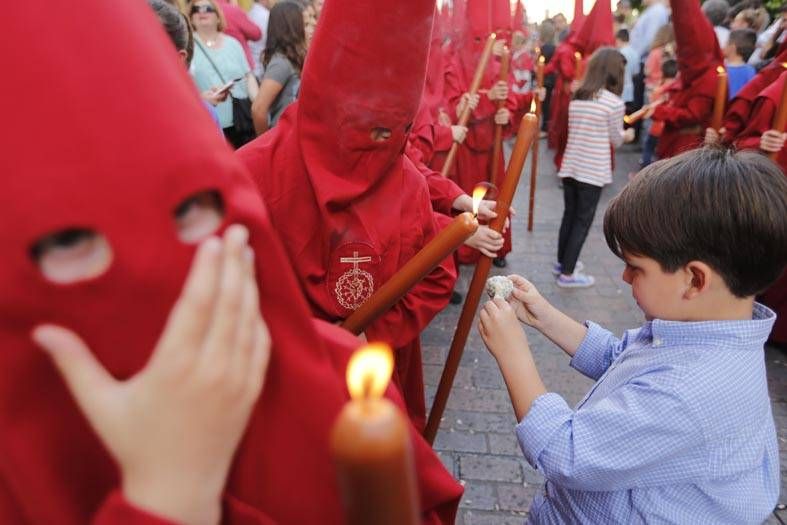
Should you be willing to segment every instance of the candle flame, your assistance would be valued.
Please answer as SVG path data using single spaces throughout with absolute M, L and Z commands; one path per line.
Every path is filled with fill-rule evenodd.
M 476 217 L 479 211 L 480 205 L 482 201 L 486 195 L 488 190 L 488 185 L 482 183 L 477 185 L 474 189 L 472 193 L 473 203 L 473 213 Z
M 366 344 L 352 355 L 347 366 L 346 376 L 348 388 L 352 398 L 356 400 L 367 398 L 381 398 L 390 380 L 394 363 L 392 351 L 388 345 L 382 343 Z
M 582 54 L 579 52 L 575 52 L 574 55 L 577 60 L 582 59 Z
M 720 66 L 717 67 L 717 72 L 719 75 L 726 74 L 726 71 L 724 67 Z
M 538 62 L 542 65 L 545 64 L 545 58 L 542 54 L 539 58 Z
M 532 100 L 531 103 L 530 109 L 530 113 L 534 113 L 537 111 L 536 96 L 538 96 L 539 95 L 535 95 Z
M 784 62 L 781 64 L 783 68 L 787 69 L 787 62 Z

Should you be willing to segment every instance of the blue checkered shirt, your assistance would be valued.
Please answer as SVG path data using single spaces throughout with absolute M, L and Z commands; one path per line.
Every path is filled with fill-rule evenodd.
M 529 523 L 586 523 L 595 524 L 632 523 L 727 524 L 762 523 L 776 503 L 779 492 L 779 460 L 776 434 L 767 387 L 763 347 L 776 317 L 773 311 L 756 303 L 752 320 L 693 322 L 650 321 L 639 329 L 627 331 L 622 340 L 595 324 L 589 322 L 587 335 L 571 362 L 572 367 L 598 381 L 573 411 L 559 395 L 550 392 L 537 398 L 515 430 L 525 457 L 546 479 L 545 487 L 530 506 Z

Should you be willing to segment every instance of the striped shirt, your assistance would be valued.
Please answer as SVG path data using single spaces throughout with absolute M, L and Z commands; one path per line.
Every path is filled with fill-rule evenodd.
M 561 168 L 558 176 L 562 178 L 570 177 L 584 183 L 596 186 L 603 186 L 612 183 L 612 162 L 610 145 L 618 148 L 624 141 L 623 119 L 625 111 L 624 100 L 605 89 L 601 89 L 594 100 L 572 100 L 569 107 L 568 140 Z
M 539 396 L 516 430 L 526 460 L 546 477 L 546 486 L 530 507 L 529 524 L 629 524 L 652 523 L 697 524 L 761 524 L 776 504 L 779 493 L 779 451 L 767 386 L 763 347 L 775 320 L 774 311 L 755 303 L 751 320 L 688 322 L 654 320 L 618 339 L 597 325 L 589 322 L 587 335 L 570 363 L 575 369 L 598 381 L 573 411 L 555 392 Z

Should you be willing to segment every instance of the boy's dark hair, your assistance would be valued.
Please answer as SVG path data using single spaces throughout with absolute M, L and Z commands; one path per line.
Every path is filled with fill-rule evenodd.
M 630 40 L 630 35 L 628 30 L 624 28 L 623 28 L 619 30 L 618 30 L 615 36 L 620 41 L 628 43 Z
M 588 63 L 586 74 L 574 97 L 577 100 L 590 100 L 596 97 L 601 88 L 620 96 L 624 87 L 626 59 L 619 51 L 611 47 L 601 47 L 593 53 Z
M 737 152 L 717 147 L 704 147 L 647 166 L 610 204 L 604 218 L 604 231 L 608 246 L 619 257 L 629 254 L 651 258 L 659 263 L 663 271 L 673 273 L 695 259 L 706 263 L 720 274 L 731 293 L 740 298 L 753 296 L 769 287 L 780 275 L 787 263 L 787 178 L 778 166 L 764 156 L 754 151 Z
M 740 55 L 744 62 L 747 62 L 756 48 L 757 38 L 756 32 L 752 29 L 746 28 L 731 31 L 729 35 L 729 43 L 735 46 L 736 52 Z
M 662 76 L 666 79 L 673 79 L 677 77 L 678 71 L 678 64 L 676 60 L 671 58 L 668 58 L 662 62 L 661 68 Z

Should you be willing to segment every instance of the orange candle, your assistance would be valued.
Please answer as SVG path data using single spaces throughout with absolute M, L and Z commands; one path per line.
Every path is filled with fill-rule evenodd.
M 502 143 L 503 125 L 495 125 L 495 132 L 493 142 L 493 148 L 490 166 L 489 177 L 490 183 L 497 184 L 497 175 L 500 165 L 500 160 L 502 156 Z M 499 80 L 508 83 L 511 56 L 507 47 L 504 47 L 501 57 L 501 66 L 499 76 Z M 500 100 L 497 104 L 498 110 L 505 107 L 506 100 Z
M 466 212 L 459 215 L 445 228 L 440 232 L 367 300 L 342 323 L 343 327 L 356 335 L 361 333 L 374 321 L 386 312 L 404 296 L 407 292 L 427 275 L 440 263 L 460 247 L 478 228 L 479 224 L 474 214 Z
M 492 259 L 483 255 L 477 263 L 449 351 L 424 432 L 425 439 L 430 443 L 434 442 L 453 384 L 470 330 L 491 268 Z M 489 227 L 498 233 L 502 232 L 506 220 L 519 182 L 528 153 L 538 132 L 538 119 L 532 112 L 525 115 L 521 121 L 505 178 L 501 186 L 497 202 L 497 217 L 490 222 Z
M 575 66 L 575 80 L 582 80 L 585 74 L 584 67 L 583 56 L 579 51 L 574 53 L 576 63 Z
M 640 109 L 634 112 L 629 115 L 624 116 L 624 122 L 630 125 L 637 122 L 643 118 L 651 109 L 657 107 L 663 103 L 663 100 L 659 100 L 644 106 Z
M 717 86 L 713 109 L 713 114 L 711 126 L 714 130 L 718 131 L 722 128 L 722 123 L 727 100 L 728 84 L 727 72 L 721 65 L 717 69 Z
M 470 96 L 478 93 L 485 72 L 490 58 L 492 54 L 496 38 L 496 34 L 492 33 L 488 38 L 473 77 L 469 91 Z M 447 177 L 451 170 L 458 150 L 459 144 L 454 141 L 445 159 L 441 173 L 443 176 Z M 460 126 L 466 126 L 472 113 L 468 105 L 464 110 L 460 116 L 457 123 Z
M 540 54 L 540 48 L 538 51 L 539 55 L 537 64 L 536 69 L 536 86 L 539 90 L 544 87 L 544 79 L 545 61 L 545 57 Z M 534 94 L 536 106 L 535 112 L 537 116 L 541 116 L 541 105 L 542 103 L 537 93 Z
M 347 384 L 352 398 L 341 411 L 331 431 L 330 447 L 337 469 L 338 482 L 348 525 L 415 525 L 420 523 L 417 484 L 409 424 L 406 418 L 392 402 L 382 397 L 390 380 L 393 369 L 393 356 L 390 348 L 383 344 L 372 344 L 362 348 L 351 357 L 347 370 Z

